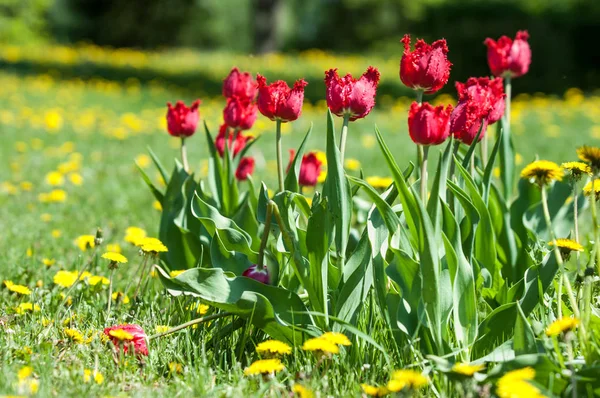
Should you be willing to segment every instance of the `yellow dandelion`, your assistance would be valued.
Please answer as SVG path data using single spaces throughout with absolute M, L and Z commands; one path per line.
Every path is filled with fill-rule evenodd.
M 40 216 L 41 221 L 46 222 L 50 222 L 52 219 L 52 215 L 48 213 L 42 213 Z
M 366 395 L 376 397 L 382 397 L 389 394 L 389 390 L 385 387 L 381 386 L 375 386 L 364 383 L 360 385 L 362 390 Z
M 115 252 L 105 252 L 101 257 L 105 259 L 112 261 L 110 262 L 123 263 L 127 263 L 128 261 L 126 257 L 119 253 Z
M 110 283 L 109 279 L 103 276 L 99 276 L 95 275 L 87 278 L 87 281 L 90 286 L 95 286 L 99 284 L 107 285 Z
M 187 270 L 175 270 L 170 272 L 169 274 L 171 278 L 174 278 L 180 275 L 186 271 Z
M 538 389 L 527 382 L 534 379 L 535 375 L 535 370 L 530 367 L 526 368 L 520 369 L 508 372 L 503 376 L 499 380 L 496 387 L 496 393 L 501 398 L 509 398 L 522 397 L 533 398 L 544 397 Z
M 331 342 L 324 339 L 318 338 L 312 338 L 305 341 L 302 347 L 303 350 L 308 351 L 319 352 L 329 354 L 335 354 L 339 353 L 339 347 L 335 344 Z
M 64 270 L 60 270 L 54 275 L 53 280 L 54 284 L 64 288 L 68 288 L 72 286 L 76 282 L 78 273 Z
M 325 170 L 321 170 L 317 178 L 317 182 L 320 183 L 324 183 L 327 177 L 327 171 Z
M 144 154 L 140 154 L 136 156 L 135 161 L 135 162 L 139 167 L 144 169 L 148 167 L 151 163 L 151 159 L 148 155 Z
M 600 197 L 600 179 L 594 179 L 593 182 L 593 190 L 595 194 L 595 197 L 598 198 Z M 592 181 L 590 181 L 584 186 L 583 191 L 585 196 L 590 196 L 592 192 Z
M 578 326 L 580 322 L 578 318 L 561 318 L 551 323 L 547 328 L 545 332 L 547 336 L 556 336 L 562 333 L 572 330 Z
M 563 171 L 557 163 L 545 160 L 537 160 L 526 166 L 521 172 L 521 178 L 528 179 L 536 183 L 541 186 L 546 185 L 554 181 L 561 181 L 563 177 Z
M 259 353 L 266 353 L 278 355 L 286 355 L 291 353 L 291 347 L 287 344 L 283 342 L 276 340 L 270 340 L 259 343 L 256 347 L 256 351 Z
M 45 181 L 48 185 L 55 186 L 60 186 L 64 184 L 64 177 L 60 172 L 56 171 L 54 171 L 47 173 L 45 177 Z
M 55 189 L 48 193 L 46 197 L 45 198 L 45 202 L 54 203 L 61 203 L 66 201 L 67 199 L 67 192 L 61 189 Z
M 350 159 L 346 159 L 344 163 L 346 169 L 351 171 L 355 171 L 359 170 L 361 165 L 359 161 L 358 160 L 349 158 Z
M 83 177 L 78 173 L 70 173 L 68 176 L 68 178 L 71 183 L 72 184 L 76 186 L 81 186 L 83 183 Z
M 43 260 L 42 258 L 42 262 L 46 267 L 50 267 L 52 266 L 57 262 L 55 261 L 57 260 L 53 259 L 44 258 Z
M 455 363 L 452 368 L 451 371 L 455 373 L 470 377 L 474 375 L 476 373 L 484 369 L 486 365 L 482 364 L 475 364 L 459 363 Z
M 30 366 L 24 366 L 18 371 L 17 376 L 18 376 L 18 380 L 21 381 L 26 379 L 33 375 L 33 368 Z
M 243 371 L 246 376 L 252 375 L 267 374 L 273 374 L 283 370 L 285 367 L 279 359 L 262 359 L 254 362 L 248 367 Z
M 399 370 L 393 372 L 391 379 L 388 383 L 387 388 L 392 392 L 397 392 L 406 389 L 418 389 L 423 387 L 428 384 L 428 379 L 423 375 L 419 372 L 412 370 Z
M 600 169 L 600 147 L 585 146 L 585 145 L 577 149 L 577 154 L 580 160 L 589 163 L 592 167 L 596 169 Z
M 122 249 L 120 245 L 115 243 L 116 244 L 107 244 L 106 246 L 106 250 L 109 252 L 120 253 L 118 254 L 122 253 Z
M 342 333 L 336 332 L 328 332 L 319 337 L 333 343 L 339 345 L 349 346 L 352 344 L 351 343 L 347 336 Z
M 139 241 L 147 236 L 146 232 L 144 229 L 137 227 L 129 227 L 126 229 L 124 241 L 137 245 Z
M 71 341 L 79 344 L 84 342 L 84 338 L 81 332 L 80 332 L 75 329 L 69 328 L 65 328 L 63 331 L 67 338 Z
M 84 372 L 83 377 L 84 383 L 88 383 L 91 382 L 92 378 L 96 384 L 102 384 L 104 380 L 104 376 L 99 372 L 97 371 L 93 371 L 89 369 L 85 369 Z
M 128 304 L 130 301 L 129 297 L 125 294 L 121 292 L 113 292 L 111 298 L 112 296 L 112 300 L 116 301 L 120 301 L 119 300 L 124 304 Z
M 304 386 L 299 384 L 295 384 L 292 388 L 292 392 L 297 395 L 301 398 L 314 398 L 314 394 L 311 390 Z
M 29 181 L 21 181 L 19 185 L 22 190 L 28 192 L 32 190 L 33 188 L 33 184 Z
M 371 176 L 366 178 L 366 182 L 376 189 L 385 189 L 389 187 L 393 182 L 393 179 L 390 177 Z
M 115 330 L 110 330 L 109 333 L 110 336 L 115 338 L 120 341 L 132 341 L 135 337 L 131 334 L 122 329 L 113 329 Z
M 162 211 L 162 204 L 157 200 L 156 199 L 153 203 L 153 208 L 159 211 Z
M 583 175 L 592 175 L 592 171 L 590 166 L 584 163 L 580 162 L 566 162 L 561 164 L 561 167 L 565 170 L 569 172 L 571 176 L 574 180 L 579 181 Z
M 208 305 L 197 302 L 198 303 L 193 303 L 188 307 L 187 308 L 188 310 L 193 311 L 195 310 L 197 314 L 203 315 L 207 313 L 210 307 Z
M 580 251 L 578 252 L 584 251 L 584 247 L 582 245 L 575 241 L 570 239 L 560 238 L 561 239 L 556 239 L 556 243 L 557 247 L 563 251 L 567 252 L 576 251 Z M 550 241 L 547 245 L 553 246 L 554 245 L 554 241 Z
M 170 362 L 168 366 L 169 368 L 169 372 L 173 374 L 179 373 L 179 374 L 183 373 L 183 365 L 180 363 L 176 362 L 172 361 L 174 362 Z
M 159 325 L 155 327 L 155 332 L 158 333 L 163 333 L 168 331 L 169 329 L 170 331 L 170 327 L 165 325 Z
M 59 229 L 53 229 L 51 232 L 51 236 L 54 238 L 58 238 L 62 236 L 62 231 Z
M 31 294 L 31 290 L 27 287 L 23 285 L 14 284 L 12 281 L 8 280 L 4 280 L 4 284 L 7 289 L 12 292 L 16 293 L 20 295 L 29 295 Z
M 140 240 L 136 245 L 139 246 L 142 251 L 146 253 L 152 253 L 167 252 L 168 248 L 159 240 L 160 239 L 147 237 Z
M 95 247 L 95 236 L 93 235 L 82 235 L 78 237 L 77 238 L 75 242 L 80 249 L 80 250 L 85 251 L 87 250 Z
M 36 304 L 34 304 L 30 302 L 23 302 L 25 303 L 20 303 L 18 307 L 14 308 L 16 313 L 21 315 L 30 312 L 37 312 L 41 310 L 40 306 Z

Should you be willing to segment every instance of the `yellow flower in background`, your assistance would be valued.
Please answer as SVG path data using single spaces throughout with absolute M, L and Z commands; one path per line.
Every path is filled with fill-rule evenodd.
M 159 325 L 155 327 L 155 332 L 158 333 L 162 333 L 166 332 L 171 329 L 169 326 L 163 325 Z
M 65 180 L 63 175 L 59 172 L 55 171 L 53 171 L 45 175 L 45 180 L 48 185 L 55 186 L 59 186 L 63 185 Z
M 24 366 L 18 371 L 17 376 L 19 381 L 21 381 L 28 378 L 33 375 L 33 368 L 30 366 Z
M 366 149 L 370 149 L 371 148 L 375 145 L 376 141 L 376 138 L 371 134 L 363 134 L 361 138 L 361 142 L 362 146 Z
M 580 322 L 578 318 L 562 318 L 558 319 L 549 325 L 544 333 L 548 336 L 556 336 L 562 333 L 572 330 L 578 326 Z
M 38 196 L 38 200 L 43 203 L 61 203 L 66 201 L 67 199 L 67 192 L 61 189 L 55 189 L 48 193 L 40 193 Z
M 319 337 L 326 340 L 334 344 L 348 346 L 352 345 L 351 344 L 351 343 L 347 336 L 342 333 L 336 332 L 327 332 L 325 333 Z
M 596 169 L 600 169 L 600 147 L 586 146 L 585 145 L 577 149 L 577 154 L 580 160 L 589 163 L 592 167 Z
M 20 295 L 29 295 L 31 294 L 31 290 L 27 287 L 22 285 L 14 284 L 12 281 L 8 280 L 4 280 L 4 284 L 7 289 L 12 292 L 16 293 Z
M 51 131 L 49 132 L 54 132 L 59 131 L 63 124 L 63 118 L 61 114 L 54 110 L 53 111 L 49 111 L 45 113 L 44 118 L 44 122 L 47 130 Z
M 68 176 L 68 178 L 72 185 L 81 186 L 83 183 L 83 177 L 78 173 L 70 173 Z
M 33 189 L 33 185 L 31 182 L 27 181 L 21 181 L 19 185 L 22 190 L 25 191 L 29 192 L 30 191 Z
M 71 341 L 75 343 L 79 344 L 84 342 L 84 338 L 81 332 L 80 332 L 75 329 L 69 328 L 65 328 L 63 331 L 66 337 Z
M 151 157 L 145 154 L 138 154 L 135 159 L 135 163 L 141 168 L 145 169 L 146 168 L 151 164 Z
M 111 251 L 104 253 L 101 257 L 105 259 L 112 261 L 110 262 L 123 263 L 127 263 L 128 261 L 126 257 L 119 253 L 115 252 L 109 252 Z
M 28 148 L 28 144 L 25 142 L 21 141 L 17 141 L 15 144 L 15 150 L 20 153 L 24 153 L 27 152 Z
M 319 337 L 315 338 L 312 338 L 305 341 L 302 347 L 303 350 L 308 351 L 318 352 L 326 354 L 335 354 L 339 353 L 339 347 L 335 344 Z
M 563 171 L 559 165 L 553 162 L 545 160 L 537 160 L 526 166 L 521 172 L 521 178 L 527 179 L 531 180 L 541 186 L 546 185 L 554 181 L 561 181 L 563 177 Z
M 169 372 L 173 374 L 179 374 L 183 373 L 183 366 L 181 363 L 175 362 L 174 361 L 169 363 Z
M 91 369 L 85 369 L 84 372 L 83 377 L 84 383 L 88 383 L 91 382 L 93 376 L 93 379 L 96 384 L 102 384 L 104 380 L 104 379 L 103 375 L 99 372 L 90 370 Z
M 327 177 L 327 171 L 325 170 L 321 170 L 318 177 L 317 178 L 317 182 L 320 183 L 324 183 Z
M 18 307 L 15 308 L 16 313 L 21 315 L 26 313 L 29 312 L 37 312 L 41 310 L 40 306 L 36 304 L 34 304 L 30 302 L 23 302 L 25 303 L 20 303 Z
M 595 194 L 595 195 L 597 199 L 600 195 L 600 179 L 595 179 L 593 182 L 593 190 Z M 592 192 L 592 181 L 590 181 L 584 186 L 583 191 L 585 196 L 590 196 Z
M 366 178 L 366 182 L 376 189 L 385 189 L 389 187 L 393 182 L 393 179 L 390 177 L 371 176 Z
M 258 344 L 256 347 L 256 352 L 261 353 L 265 353 L 279 355 L 286 355 L 291 353 L 291 347 L 287 344 L 277 340 L 268 340 Z
M 62 231 L 58 229 L 53 229 L 51 232 L 51 236 L 54 238 L 58 238 L 62 236 Z
M 578 252 L 584 251 L 584 247 L 580 244 L 575 241 L 570 239 L 560 238 L 561 239 L 556 239 L 556 243 L 557 247 L 563 251 L 569 252 L 574 251 L 580 251 Z M 551 241 L 547 243 L 549 246 L 553 246 L 555 241 Z
M 129 297 L 123 293 L 121 292 L 114 292 L 111 297 L 113 301 L 117 301 L 121 300 L 123 304 L 128 304 L 130 301 Z
M 66 288 L 70 287 L 76 282 L 78 274 L 77 272 L 73 272 L 61 270 L 54 275 L 53 279 L 53 283 L 61 287 Z
M 304 386 L 299 384 L 295 384 L 292 388 L 292 392 L 297 395 L 301 398 L 314 398 L 314 393 L 310 390 Z
M 385 387 L 381 386 L 375 386 L 364 383 L 360 385 L 364 393 L 369 396 L 378 397 L 382 397 L 389 394 L 389 390 Z
M 356 159 L 348 158 L 350 159 L 346 159 L 344 163 L 346 169 L 352 171 L 357 171 L 359 170 L 361 165 L 359 161 Z
M 144 229 L 137 227 L 128 227 L 126 230 L 124 240 L 137 246 L 140 241 L 147 236 L 146 232 Z
M 193 312 L 195 310 L 197 314 L 202 315 L 206 314 L 210 308 L 208 305 L 198 302 L 196 303 L 192 303 L 189 307 L 185 308 Z
M 108 252 L 121 253 L 122 253 L 122 249 L 120 245 L 115 243 L 116 244 L 108 244 L 106 245 L 106 249 Z
M 48 213 L 43 213 L 40 215 L 40 219 L 44 222 L 50 222 L 52 219 L 52 215 Z
M 174 278 L 180 275 L 186 271 L 187 270 L 173 270 L 172 272 L 171 270 L 169 274 L 171 278 Z
M 136 246 L 139 246 L 142 251 L 146 253 L 152 253 L 167 252 L 168 248 L 157 238 L 146 237 L 142 239 L 137 242 Z
M 54 259 L 43 258 L 42 262 L 46 267 L 50 267 L 56 263 L 56 260 Z
M 265 374 L 273 374 L 283 370 L 285 367 L 279 359 L 262 359 L 254 362 L 248 367 L 243 371 L 246 376 L 252 375 Z
M 76 243 L 78 247 L 79 247 L 81 251 L 85 251 L 87 250 L 95 247 L 95 236 L 93 235 L 82 235 L 76 238 Z
M 528 382 L 534 379 L 535 375 L 535 370 L 530 367 L 516 370 L 508 372 L 503 376 L 499 380 L 496 387 L 496 394 L 501 398 L 540 398 L 545 396 L 539 390 Z
M 580 162 L 566 162 L 561 164 L 561 167 L 569 172 L 572 178 L 577 181 L 580 180 L 583 175 L 591 175 L 592 171 L 590 166 L 584 163 Z
M 460 363 L 460 362 L 454 364 L 451 370 L 452 372 L 471 377 L 472 376 L 476 373 L 486 368 L 484 364 L 476 364 Z
M 114 329 L 109 331 L 109 335 L 115 338 L 120 341 L 129 341 L 133 340 L 134 336 L 131 334 L 122 329 Z
M 420 389 L 428 384 L 428 379 L 423 375 L 419 372 L 412 370 L 399 370 L 393 372 L 391 379 L 388 383 L 387 388 L 392 392 L 397 392 L 406 389 Z
M 157 200 L 156 199 L 153 203 L 153 208 L 159 211 L 162 211 L 162 207 L 161 203 Z
M 103 276 L 89 276 L 87 280 L 89 285 L 91 286 L 95 286 L 102 282 L 103 285 L 107 285 L 110 283 L 108 278 L 107 278 Z

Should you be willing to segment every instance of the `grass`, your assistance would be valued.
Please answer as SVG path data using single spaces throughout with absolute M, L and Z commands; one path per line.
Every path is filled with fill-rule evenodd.
M 390 365 L 371 345 L 353 347 L 348 359 L 334 358 L 326 371 L 324 362 L 317 370 L 307 354 L 297 349 L 285 362 L 288 369 L 283 376 L 268 382 L 243 376 L 243 370 L 254 358 L 252 346 L 263 339 L 263 333 L 244 328 L 227 338 L 215 336 L 220 320 L 153 341 L 143 369 L 132 359 L 117 369 L 99 334 L 105 326 L 122 322 L 140 323 L 150 335 L 161 325 L 174 326 L 197 317 L 189 308 L 194 299 L 168 296 L 157 281 L 152 281 L 142 300 L 132 305 L 115 306 L 111 320 L 105 320 L 106 287 L 80 283 L 72 293 L 73 306 L 60 308 L 62 290 L 51 281 L 58 269 L 77 270 L 90 260 L 92 274 L 108 276 L 107 261 L 94 257 L 92 250 L 81 251 L 74 242 L 79 235 L 94 234 L 97 227 L 103 228 L 104 244 L 99 254 L 110 244 L 119 244 L 130 261 L 115 273 L 115 291 L 123 291 L 139 261 L 136 249 L 123 240 L 126 227 L 140 226 L 156 237 L 160 214 L 153 206 L 153 199 L 135 167 L 134 160 L 151 171 L 145 149 L 150 146 L 167 166 L 178 156 L 178 140 L 169 137 L 164 128 L 165 102 L 180 99 L 168 86 L 142 85 L 133 79 L 123 84 L 102 80 L 58 80 L 49 75 L 23 77 L 5 73 L 0 75 L 0 131 L 4 140 L 0 148 L 0 273 L 3 279 L 31 287 L 32 295 L 22 298 L 0 289 L 0 345 L 4 348 L 0 354 L 0 394 L 26 394 L 32 378 L 19 385 L 18 372 L 23 366 L 32 365 L 41 396 L 121 395 L 136 396 L 263 396 L 270 391 L 275 396 L 286 396 L 295 380 L 325 395 L 358 396 L 360 382 L 383 383 L 393 369 L 416 360 L 408 353 L 398 353 Z M 600 96 L 586 97 L 573 88 L 562 99 L 540 96 L 518 98 L 513 107 L 515 143 L 519 168 L 537 156 L 558 162 L 572 160 L 575 147 L 600 139 Z M 407 134 L 406 117 L 410 99 L 384 98 L 368 118 L 351 124 L 346 157 L 358 160 L 366 176 L 388 176 L 373 134 L 373 124 L 377 124 L 401 166 L 415 159 L 415 148 Z M 297 148 L 310 124 L 314 123 L 309 149 L 325 150 L 325 105 L 320 102 L 306 105 L 301 119 L 284 127 L 284 148 Z M 274 124 L 261 116 L 252 133 L 262 136 L 252 152 L 258 162 L 254 180 L 265 180 L 271 187 L 275 181 Z M 192 168 L 202 175 L 206 167 L 206 145 L 202 131 L 188 141 Z M 65 184 L 54 188 L 47 183 L 46 176 L 66 162 L 72 162 L 83 183 L 73 185 L 67 172 Z M 223 98 L 202 98 L 201 114 L 214 134 L 218 128 Z M 55 188 L 65 189 L 68 196 L 64 203 L 43 203 L 38 196 Z M 68 325 L 92 340 L 80 345 L 68 340 L 62 330 Z M 40 306 L 40 311 L 16 316 L 14 308 L 26 300 Z M 84 369 L 98 370 L 104 377 L 103 384 L 84 383 Z M 369 332 L 385 342 L 385 331 L 374 326 Z M 173 362 L 182 365 L 182 373 L 170 371 Z M 452 100 L 446 97 L 438 97 L 438 103 Z M 377 314 L 366 312 L 364 316 L 377 318 Z M 55 262 L 49 266 L 42 264 L 45 259 Z M 153 170 L 149 175 L 158 180 Z

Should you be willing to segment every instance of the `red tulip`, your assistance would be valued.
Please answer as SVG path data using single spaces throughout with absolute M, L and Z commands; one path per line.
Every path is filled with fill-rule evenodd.
M 369 67 L 367 70 L 358 80 L 353 78 L 351 74 L 341 77 L 337 74 L 337 69 L 331 69 L 325 72 L 325 81 L 327 89 L 326 96 L 328 106 L 332 113 L 338 116 L 342 117 L 346 114 L 350 116 L 350 121 L 362 118 L 369 114 L 375 103 L 376 90 L 380 76 L 379 71 L 373 67 Z
M 241 275 L 253 279 L 264 284 L 269 284 L 269 276 L 268 271 L 266 267 L 259 267 L 258 265 L 254 264 L 244 271 Z
M 177 101 L 177 102 L 174 108 L 171 103 L 167 103 L 168 111 L 166 116 L 167 120 L 167 125 L 169 134 L 176 137 L 188 137 L 194 134 L 198 123 L 199 117 L 198 108 L 201 101 L 196 99 L 189 108 L 185 105 L 183 101 Z
M 232 149 L 233 133 L 229 131 L 227 140 L 228 144 L 229 151 L 233 150 L 233 155 L 234 157 L 245 147 L 249 140 L 250 140 L 254 137 L 250 135 L 245 135 L 240 132 L 239 131 L 237 135 Z M 215 140 L 215 146 L 220 157 L 224 157 L 225 142 L 225 138 L 228 127 L 225 123 L 220 128 L 219 133 Z
M 123 324 L 104 329 L 104 334 L 110 338 L 115 347 L 119 347 L 123 346 L 123 352 L 127 353 L 132 342 L 135 354 L 140 355 L 148 355 L 147 336 L 141 326 L 133 324 Z M 117 338 L 110 335 L 110 331 L 116 330 L 120 329 L 128 333 L 133 336 L 133 340 L 129 341 L 121 341 Z
M 257 114 L 257 105 L 247 100 L 244 101 L 237 97 L 232 97 L 227 100 L 227 104 L 223 111 L 223 117 L 225 122 L 229 127 L 238 129 L 239 130 L 246 130 L 250 129 L 256 120 Z
M 301 112 L 304 95 L 304 88 L 307 84 L 306 80 L 301 79 L 295 82 L 294 86 L 290 89 L 286 82 L 279 80 L 269 85 L 266 84 L 266 78 L 259 74 L 257 75 L 258 87 L 258 96 L 257 103 L 259 111 L 265 116 L 272 120 L 279 120 L 283 122 L 295 121 L 299 116 Z
M 254 169 L 255 165 L 255 160 L 251 157 L 244 157 L 240 159 L 239 164 L 235 173 L 236 180 L 242 181 L 247 179 L 249 175 L 253 174 Z
M 248 72 L 240 72 L 238 68 L 234 67 L 223 83 L 223 95 L 227 98 L 237 97 L 243 100 L 253 101 L 256 96 L 257 90 L 257 83 Z
M 406 34 L 401 41 L 404 45 L 404 50 L 400 65 L 400 77 L 402 82 L 407 86 L 415 90 L 424 90 L 425 94 L 430 94 L 434 93 L 443 87 L 447 82 L 449 78 L 451 64 L 447 58 L 448 49 L 445 39 L 438 40 L 429 45 L 423 40 L 417 40 L 414 51 L 410 52 L 410 35 Z
M 487 119 L 488 124 L 493 124 L 502 118 L 505 108 L 505 97 L 502 78 L 496 78 L 490 79 L 486 77 L 480 78 L 473 77 L 468 79 L 466 83 L 457 82 L 456 87 L 460 101 L 474 101 L 480 104 L 482 108 L 485 107 L 489 108 Z
M 449 105 L 444 109 L 442 105 L 435 107 L 424 101 L 420 106 L 417 102 L 413 102 L 409 111 L 408 121 L 409 133 L 411 138 L 416 144 L 425 145 L 437 145 L 443 143 L 448 137 L 450 133 L 450 126 L 449 121 L 453 106 Z
M 480 141 L 485 134 L 488 122 L 487 121 L 487 117 L 490 111 L 489 107 L 478 103 L 475 101 L 470 101 L 460 101 L 450 116 L 450 131 L 455 137 L 457 139 L 469 145 L 473 142 L 480 128 L 481 128 L 481 133 L 479 139 Z
M 484 42 L 488 49 L 487 56 L 489 66 L 493 75 L 497 76 L 514 77 L 522 76 L 528 72 L 531 61 L 531 50 L 528 41 L 529 35 L 527 31 L 518 31 L 514 41 L 510 38 L 506 36 L 502 36 L 497 41 L 487 38 Z

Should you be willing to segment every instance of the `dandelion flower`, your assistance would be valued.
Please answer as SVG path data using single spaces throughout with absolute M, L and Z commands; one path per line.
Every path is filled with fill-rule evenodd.
M 320 352 L 328 354 L 335 354 L 339 353 L 339 349 L 337 345 L 331 342 L 326 340 L 319 337 L 320 338 L 312 338 L 305 341 L 302 347 L 303 350 L 308 351 L 313 351 Z
M 81 186 L 83 183 L 83 177 L 78 173 L 70 173 L 68 176 L 69 181 L 74 185 L 79 186 Z
M 168 364 L 169 370 L 170 373 L 174 374 L 179 373 L 183 373 L 183 366 L 181 363 L 175 362 L 173 361 Z
M 428 379 L 423 375 L 419 372 L 412 370 L 398 370 L 393 373 L 391 379 L 388 383 L 387 388 L 392 392 L 397 392 L 406 389 L 418 389 L 423 387 L 428 384 Z
M 105 252 L 101 257 L 105 259 L 112 261 L 110 262 L 121 263 L 127 263 L 128 261 L 126 257 L 119 253 L 115 252 Z
M 359 161 L 358 160 L 349 158 L 350 159 L 346 159 L 344 163 L 346 169 L 350 170 L 351 171 L 355 171 L 359 170 L 361 165 Z
M 544 397 L 539 390 L 528 382 L 535 377 L 535 370 L 530 367 L 526 367 L 526 368 L 510 371 L 500 378 L 496 387 L 496 393 L 501 398 L 512 398 L 516 397 L 539 398 Z
M 521 173 L 521 178 L 532 180 L 532 181 L 541 186 L 547 185 L 553 181 L 561 181 L 563 177 L 563 170 L 554 162 L 543 160 L 538 160 L 531 163 L 524 168 Z
M 169 328 L 171 327 L 164 325 L 158 325 L 157 327 L 156 325 L 155 332 L 158 333 L 163 333 L 171 329 Z
M 193 311 L 195 310 L 197 314 L 202 315 L 206 314 L 208 311 L 210 307 L 208 305 L 198 302 L 196 303 L 192 303 L 187 309 L 191 311 Z
M 170 272 L 169 274 L 171 278 L 174 278 L 180 275 L 186 271 L 187 270 L 175 270 Z
M 128 227 L 126 230 L 124 241 L 128 242 L 137 246 L 139 241 L 147 236 L 146 232 L 144 229 L 137 227 Z
M 118 244 L 107 244 L 106 246 L 106 250 L 109 252 L 120 253 L 118 254 L 122 253 L 122 249 L 120 245 Z
M 153 253 L 155 254 L 161 252 L 167 252 L 168 249 L 159 239 L 147 237 L 138 241 L 136 245 L 140 247 L 143 252 L 148 253 Z
M 484 369 L 486 365 L 482 364 L 475 364 L 459 363 L 455 363 L 452 368 L 451 371 L 455 373 L 470 377 L 474 375 L 476 373 Z
M 585 146 L 585 145 L 577 149 L 577 154 L 580 159 L 585 162 L 589 163 L 595 169 L 600 169 L 600 147 Z
M 547 336 L 556 336 L 562 333 L 572 330 L 579 325 L 580 321 L 576 318 L 570 318 L 562 318 L 555 321 L 550 324 L 547 328 L 545 332 Z
M 347 336 L 342 333 L 336 332 L 328 332 L 324 334 L 320 337 L 320 338 L 324 339 L 330 342 L 338 345 L 349 346 L 351 345 L 351 343 Z
M 560 238 L 561 239 L 556 239 L 556 244 L 558 248 L 562 251 L 570 252 L 573 251 L 580 251 L 578 252 L 584 251 L 584 247 L 582 245 L 575 241 L 570 239 Z M 553 246 L 554 245 L 554 241 L 550 241 L 547 245 Z
M 16 313 L 21 315 L 26 313 L 29 312 L 37 312 L 41 309 L 39 305 L 31 303 L 32 302 L 23 302 L 25 303 L 20 303 L 18 307 L 15 308 Z
M 64 288 L 68 288 L 72 286 L 77 280 L 77 272 L 73 272 L 61 270 L 54 275 L 53 280 L 54 284 Z
M 99 284 L 107 285 L 110 283 L 109 279 L 103 276 L 99 276 L 93 275 L 95 276 L 90 276 L 87 280 L 88 284 L 91 286 L 95 286 Z
M 364 383 L 360 385 L 364 393 L 369 396 L 378 397 L 382 397 L 388 394 L 389 394 L 389 390 L 385 387 L 381 386 L 375 386 Z
M 93 235 L 82 235 L 78 237 L 77 238 L 75 242 L 82 252 L 87 250 L 95 247 L 95 236 Z
M 52 219 L 52 215 L 48 213 L 43 213 L 40 215 L 40 219 L 44 222 L 50 222 Z
M 56 263 L 56 260 L 54 259 L 43 258 L 42 262 L 46 267 L 50 267 Z
M 45 180 L 48 185 L 55 186 L 60 186 L 64 184 L 64 177 L 60 172 L 56 171 L 52 171 L 45 176 Z
M 256 351 L 259 353 L 266 353 L 278 355 L 285 355 L 291 353 L 291 347 L 285 343 L 277 340 L 269 340 L 259 343 L 256 347 Z
M 579 181 L 583 175 L 591 175 L 592 171 L 590 166 L 584 163 L 580 162 L 566 162 L 561 164 L 561 167 L 565 170 L 569 172 L 571 176 L 575 181 Z
M 393 182 L 393 179 L 390 177 L 371 176 L 366 178 L 366 182 L 376 189 L 385 189 L 389 187 Z
M 297 395 L 301 398 L 314 398 L 314 393 L 309 389 L 302 385 L 298 384 L 294 384 L 292 388 L 292 392 Z
M 24 366 L 17 372 L 18 380 L 20 381 L 24 380 L 32 376 L 33 372 L 33 368 L 30 366 Z
M 600 198 L 600 179 L 597 179 L 593 180 L 593 190 L 597 199 Z M 590 196 L 592 192 L 592 181 L 590 181 L 584 186 L 583 191 L 585 196 Z
M 265 374 L 273 374 L 283 370 L 285 367 L 279 359 L 262 359 L 254 362 L 248 367 L 243 371 L 246 376 L 252 375 Z
M 109 331 L 109 336 L 114 338 L 118 340 L 119 341 L 130 341 L 134 339 L 134 336 L 130 333 L 129 333 L 122 329 L 115 329 Z
M 85 369 L 84 372 L 83 377 L 84 383 L 88 383 L 93 379 L 96 384 L 102 384 L 104 380 L 104 376 L 99 372 L 97 371 L 93 371 L 89 369 Z
M 63 331 L 64 333 L 70 341 L 74 342 L 79 344 L 84 342 L 84 338 L 81 332 L 71 328 L 65 328 Z
M 156 200 L 155 200 L 152 205 L 155 210 L 162 211 L 162 206 L 161 202 L 160 202 Z
M 8 280 L 4 280 L 4 284 L 9 291 L 16 293 L 20 295 L 29 295 L 31 294 L 31 290 L 27 287 L 22 285 L 14 284 L 12 281 Z
M 111 298 L 113 299 L 111 300 L 117 301 L 122 300 L 120 301 L 124 304 L 128 304 L 130 301 L 129 297 L 125 294 L 121 292 L 113 292 Z

